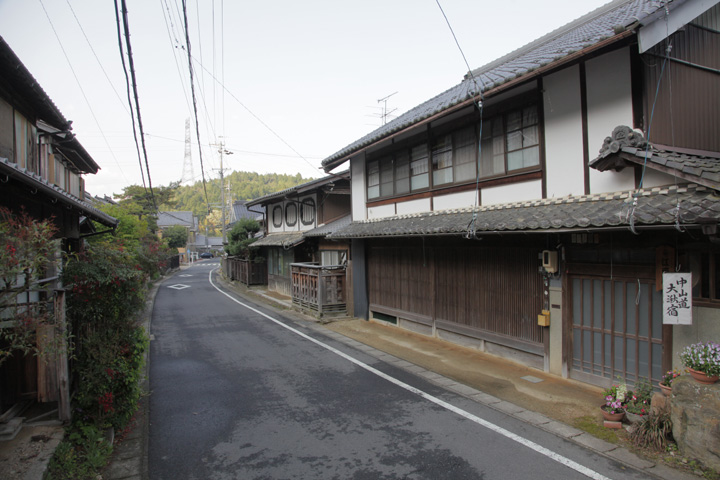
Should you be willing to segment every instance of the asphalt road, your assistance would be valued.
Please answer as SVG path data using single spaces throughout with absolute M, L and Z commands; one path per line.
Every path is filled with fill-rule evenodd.
M 156 298 L 152 319 L 149 472 L 151 479 L 493 479 L 648 478 L 607 458 L 437 386 L 324 335 L 315 325 L 293 320 L 234 295 L 220 292 L 210 274 L 219 262 L 210 259 L 173 275 L 162 284 Z

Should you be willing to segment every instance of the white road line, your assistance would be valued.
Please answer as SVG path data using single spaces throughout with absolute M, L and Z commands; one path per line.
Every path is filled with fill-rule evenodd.
M 520 436 L 440 399 L 409 385 L 326 344 L 238 300 L 215 285 L 212 280 L 212 270 L 209 275 L 209 282 L 218 291 L 240 305 L 266 318 L 301 337 L 306 339 L 372 373 L 398 386 L 446 409 L 510 439 L 547 457 L 580 473 L 595 480 L 610 480 L 609 478 L 597 472 L 525 438 Z

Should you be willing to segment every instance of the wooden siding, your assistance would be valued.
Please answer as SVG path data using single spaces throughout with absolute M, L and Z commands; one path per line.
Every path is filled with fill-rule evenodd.
M 720 6 L 716 6 L 672 36 L 672 49 L 660 83 L 649 140 L 658 144 L 701 150 L 720 151 L 720 111 L 717 107 L 720 102 L 720 34 L 712 29 L 717 27 Z M 666 52 L 667 44 L 663 42 L 644 55 L 645 73 L 644 99 L 645 107 L 645 130 L 649 122 L 656 91 Z
M 368 258 L 368 287 L 370 305 L 383 306 L 385 311 L 401 316 L 406 312 L 408 318 L 428 318 L 479 332 L 485 331 L 536 344 L 543 343 L 542 328 L 537 325 L 537 316 L 542 306 L 542 277 L 538 273 L 538 249 L 522 247 L 501 247 L 485 248 L 479 244 L 458 243 L 452 242 L 445 246 L 372 246 Z

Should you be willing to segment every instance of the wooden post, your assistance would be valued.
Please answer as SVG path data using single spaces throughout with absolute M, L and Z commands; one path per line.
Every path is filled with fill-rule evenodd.
M 56 358 L 58 390 L 58 413 L 59 419 L 63 422 L 68 422 L 71 420 L 70 387 L 69 372 L 67 350 L 67 331 L 65 301 L 65 292 L 62 288 L 55 290 L 55 306 L 54 304 L 56 333 L 60 338 Z

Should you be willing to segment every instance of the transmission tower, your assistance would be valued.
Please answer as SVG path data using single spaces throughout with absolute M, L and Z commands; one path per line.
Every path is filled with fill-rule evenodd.
M 190 118 L 187 118 L 185 124 L 185 144 L 184 161 L 182 175 L 180 183 L 184 185 L 191 184 L 194 182 L 194 175 L 191 151 L 191 141 Z

